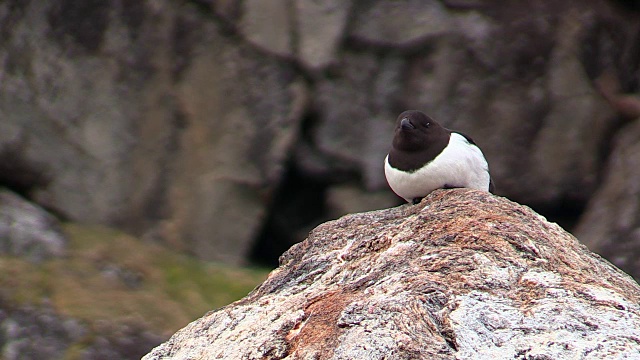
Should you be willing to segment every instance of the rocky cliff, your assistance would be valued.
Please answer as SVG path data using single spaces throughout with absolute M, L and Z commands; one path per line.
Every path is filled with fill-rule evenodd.
M 313 224 L 366 205 L 371 209 L 391 206 L 398 200 L 386 189 L 381 164 L 388 147 L 393 119 L 403 109 L 414 108 L 423 110 L 450 127 L 472 134 L 488 156 L 499 193 L 571 224 L 576 222 L 605 175 L 604 164 L 612 155 L 611 142 L 625 124 L 593 83 L 605 69 L 620 81 L 621 92 L 637 91 L 640 52 L 638 7 L 629 1 L 416 1 L 412 0 L 340 1 L 282 0 L 267 1 L 157 0 L 135 1 L 38 1 L 12 0 L 0 4 L 0 182 L 65 219 L 115 226 L 208 259 L 243 262 L 252 251 L 258 257 L 286 249 Z M 636 160 L 637 153 L 624 152 L 624 156 Z
M 590 200 L 580 221 L 574 231 L 575 235 L 592 250 L 609 259 L 617 266 L 624 269 L 636 278 L 640 280 L 640 210 L 640 156 L 640 94 L 621 94 L 618 82 L 605 75 L 598 82 L 603 95 L 619 113 L 629 121 L 613 139 L 611 153 L 606 163 L 601 185 Z
M 318 226 L 306 240 L 294 246 L 280 258 L 281 266 L 271 273 L 266 281 L 242 300 L 207 314 L 178 332 L 169 340 L 145 356 L 145 360 L 222 358 L 227 359 L 488 359 L 570 359 L 636 358 L 640 352 L 640 287 L 628 276 L 589 250 L 557 225 L 549 222 L 528 208 L 484 192 L 457 189 L 435 191 L 419 204 L 347 216 Z

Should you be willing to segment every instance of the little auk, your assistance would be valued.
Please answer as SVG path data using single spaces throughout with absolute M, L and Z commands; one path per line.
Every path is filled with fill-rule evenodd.
M 444 128 L 438 123 L 420 111 L 409 110 L 400 114 L 396 122 L 395 132 L 391 149 L 385 160 L 385 176 L 389 185 L 394 192 L 408 202 L 418 203 L 421 199 L 434 190 L 441 188 L 470 188 L 487 191 L 493 193 L 494 186 L 489 173 L 488 164 L 481 150 L 470 137 L 464 134 Z

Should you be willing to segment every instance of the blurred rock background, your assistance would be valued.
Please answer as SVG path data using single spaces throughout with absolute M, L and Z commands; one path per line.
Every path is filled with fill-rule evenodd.
M 69 227 L 101 225 L 129 234 L 106 237 L 105 241 L 130 239 L 143 254 L 147 246 L 159 246 L 172 254 L 235 265 L 258 264 L 276 265 L 277 257 L 318 223 L 347 213 L 393 206 L 402 203 L 386 186 L 382 168 L 397 113 L 410 108 L 425 111 L 444 125 L 470 134 L 484 151 L 500 195 L 530 206 L 575 234 L 582 242 L 640 280 L 640 100 L 635 94 L 640 94 L 640 6 L 636 1 L 606 0 L 533 1 L 457 0 L 145 0 L 135 1 L 113 0 L 0 0 L 0 186 L 5 188 L 0 196 L 0 264 L 23 273 L 85 256 L 82 235 L 69 235 Z M 102 263 L 89 256 L 86 266 L 140 293 L 150 281 L 153 265 L 132 272 L 119 261 L 123 254 L 102 249 Z M 26 297 L 6 289 L 1 292 L 0 326 L 3 354 L 9 360 L 10 334 L 19 334 L 7 319 L 27 319 L 33 312 Z M 64 328 L 64 344 L 74 344 L 87 336 L 81 325 Z M 174 324 L 154 327 L 158 340 L 178 329 Z M 141 355 L 157 338 L 140 334 Z M 79 353 L 81 358 L 98 358 L 99 350 Z M 42 311 L 61 311 L 62 299 Z M 101 342 L 106 350 L 116 343 L 107 339 Z M 4 287 L 18 286 L 4 278 Z M 84 347 L 99 346 L 85 340 Z

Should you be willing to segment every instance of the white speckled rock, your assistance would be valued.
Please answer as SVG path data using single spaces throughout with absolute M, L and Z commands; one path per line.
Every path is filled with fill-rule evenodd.
M 589 251 L 572 236 L 527 208 L 485 192 L 466 189 L 436 190 L 419 204 L 345 216 L 317 227 L 305 241 L 293 247 L 281 257 L 281 266 L 272 272 L 266 281 L 244 299 L 208 314 L 179 331 L 168 341 L 152 351 L 144 359 L 532 359 L 640 359 L 640 287 L 630 277 Z
M 16 194 L 0 187 L 0 254 L 6 254 L 23 257 L 33 262 L 39 262 L 49 258 L 65 256 L 66 252 L 67 239 L 60 226 L 58 219 L 40 207 L 30 202 Z

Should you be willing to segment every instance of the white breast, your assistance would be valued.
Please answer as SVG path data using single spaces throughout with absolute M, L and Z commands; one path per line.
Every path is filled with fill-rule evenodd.
M 392 167 L 388 161 L 388 155 L 385 159 L 385 174 L 388 184 L 395 193 L 409 202 L 416 198 L 424 197 L 433 190 L 445 187 L 463 187 L 489 191 L 490 176 L 488 170 L 488 164 L 481 151 L 478 147 L 470 143 L 460 134 L 452 133 L 447 147 L 433 160 L 421 168 L 413 172 L 405 172 Z

